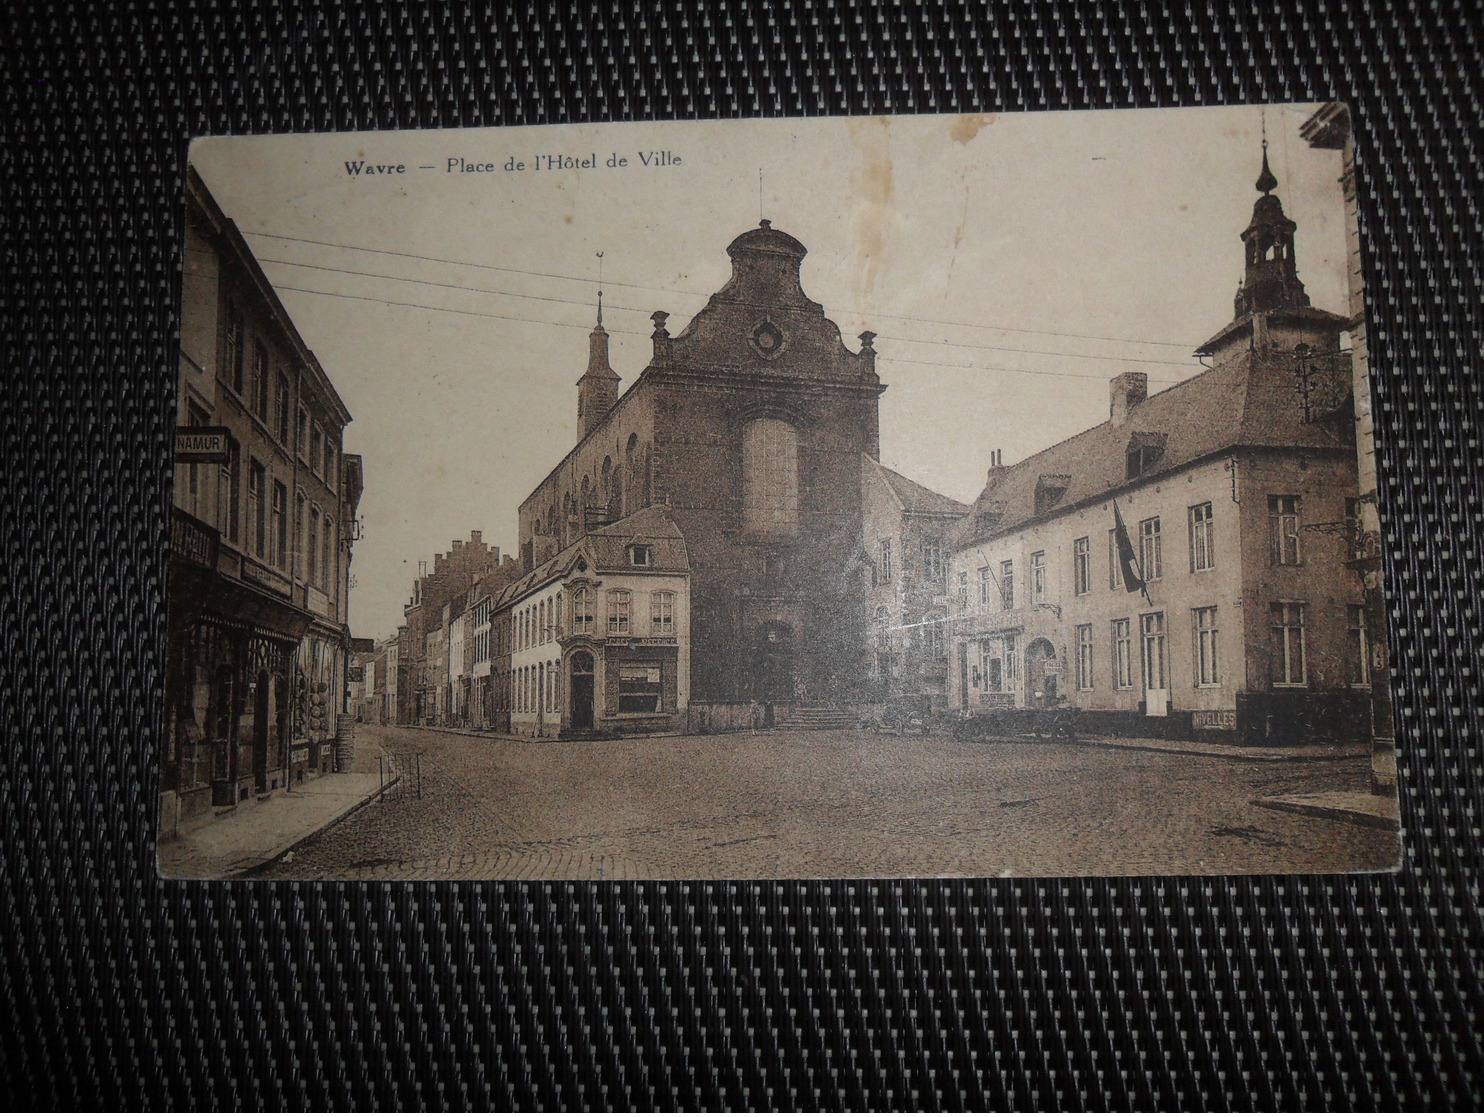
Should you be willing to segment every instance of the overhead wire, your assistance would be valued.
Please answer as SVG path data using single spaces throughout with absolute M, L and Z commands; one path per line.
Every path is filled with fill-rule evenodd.
M 536 325 L 555 326 L 574 329 L 591 329 L 588 325 L 580 323 L 567 323 L 474 310 L 307 288 L 288 285 L 275 285 L 277 290 L 417 309 L 441 313 L 456 314 Z M 1038 370 L 974 364 L 965 365 L 921 360 L 878 354 L 878 359 L 890 363 L 913 364 L 945 370 L 977 371 L 1101 380 L 1106 379 L 1102 374 L 1051 370 Z M 649 337 L 642 331 L 605 328 L 608 333 L 636 337 Z M 1179 378 L 1150 378 L 1151 382 L 1174 384 L 1179 382 Z
M 529 294 L 498 289 L 407 277 L 387 273 L 345 268 L 260 256 L 259 263 L 287 266 L 330 273 L 380 279 L 417 285 L 573 306 L 589 306 L 589 302 L 582 300 Z M 1131 358 L 1101 354 L 1091 354 L 991 345 L 980 343 L 915 338 L 892 334 L 877 335 L 882 340 L 921 345 L 942 345 L 951 347 L 1090 360 L 1112 361 L 1123 364 L 1161 364 L 1188 368 L 1191 362 L 1154 358 Z M 610 303 L 609 308 L 643 314 L 647 313 L 641 308 Z
M 862 312 L 842 307 L 835 314 L 859 318 L 884 318 L 923 324 L 1086 340 L 1106 341 L 1132 345 L 1189 349 L 1189 343 L 1079 333 L 1070 331 L 1045 330 L 904 315 L 884 311 Z M 510 267 L 414 253 L 269 233 L 259 230 L 247 231 L 248 235 L 277 240 L 477 269 L 587 284 L 591 283 L 591 277 Z M 709 297 L 713 292 L 628 283 L 609 279 L 607 285 L 704 298 Z M 625 307 L 637 313 L 649 313 L 638 308 Z M 291 261 L 276 261 L 282 263 L 295 263 Z

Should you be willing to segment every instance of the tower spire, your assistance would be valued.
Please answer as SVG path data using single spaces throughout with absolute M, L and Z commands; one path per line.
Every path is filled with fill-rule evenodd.
M 602 302 L 602 252 L 598 252 L 599 285 L 598 289 L 596 323 L 590 334 L 589 359 L 585 373 L 578 381 L 578 434 L 579 440 L 587 435 L 617 402 L 620 379 L 609 363 L 609 335 L 603 325 Z
M 1260 175 L 1255 184 L 1255 188 L 1265 195 L 1270 194 L 1278 186 L 1278 181 L 1270 169 L 1268 158 L 1268 143 L 1265 133 L 1265 124 L 1262 142 L 1262 167 Z
M 1241 317 L 1276 310 L 1307 307 L 1311 304 L 1297 275 L 1294 247 L 1295 223 L 1285 215 L 1280 199 L 1273 192 L 1279 183 L 1270 168 L 1264 119 L 1262 145 L 1262 167 L 1255 186 L 1261 195 L 1255 203 L 1250 224 L 1241 236 L 1245 249 L 1245 270 L 1235 301 L 1236 316 Z

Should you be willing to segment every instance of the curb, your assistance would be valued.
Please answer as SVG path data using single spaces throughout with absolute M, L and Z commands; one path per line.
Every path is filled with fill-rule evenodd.
M 1030 741 L 1019 737 L 997 737 L 990 740 L 1003 743 L 1055 744 L 1217 760 L 1262 763 L 1299 763 L 1315 761 L 1337 761 L 1362 759 L 1370 756 L 1370 750 L 1360 745 L 1325 755 L 1293 754 L 1275 749 L 1236 752 L 1220 751 L 1193 742 L 1190 748 L 1170 747 L 1139 743 L 1134 740 L 1080 737 L 1076 742 L 1049 740 Z M 487 740 L 526 744 L 542 742 L 565 743 L 556 738 L 538 738 L 481 730 L 432 726 L 397 726 L 393 728 L 452 734 Z M 676 737 L 717 737 L 749 733 L 745 728 L 705 733 L 676 731 L 616 738 L 605 743 L 620 744 L 627 740 L 643 740 Z M 779 728 L 751 730 L 753 735 L 776 732 Z
M 1081 738 L 1074 744 L 1089 747 L 1211 759 L 1263 763 L 1296 763 L 1320 760 L 1351 760 L 1364 758 L 1370 755 L 1368 750 L 1341 751 L 1321 756 L 1301 754 L 1297 755 L 1286 755 L 1275 750 L 1265 750 L 1261 752 L 1219 752 L 1197 746 L 1193 748 L 1167 748 L 1137 743 L 1103 739 L 1091 739 Z
M 260 860 L 251 865 L 232 869 L 213 879 L 245 879 L 279 861 L 295 847 L 329 829 L 367 806 L 382 795 L 385 789 L 393 786 L 400 781 L 401 775 L 394 770 L 390 780 L 356 801 L 352 802 L 325 822 L 280 844 L 272 849 Z
M 1398 832 L 1401 820 L 1385 814 L 1379 814 L 1358 809 L 1313 802 L 1298 802 L 1280 797 L 1251 799 L 1252 804 L 1266 809 L 1333 821 L 1339 821 L 1388 832 Z

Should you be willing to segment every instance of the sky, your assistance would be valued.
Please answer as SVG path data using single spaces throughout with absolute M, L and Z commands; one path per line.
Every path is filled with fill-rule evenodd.
M 357 637 L 394 634 L 421 561 L 477 530 L 504 552 L 516 552 L 518 504 L 576 441 L 576 381 L 585 368 L 601 273 L 612 365 L 627 388 L 648 363 L 652 312 L 665 309 L 676 335 L 731 274 L 726 244 L 765 217 L 808 247 L 802 284 L 856 350 L 860 331 L 877 332 L 882 464 L 966 503 L 980 492 L 992 449 L 1010 464 L 1107 418 L 1108 379 L 1131 369 L 1148 373 L 1151 393 L 1201 371 L 1191 351 L 1228 322 L 1243 263 L 1239 235 L 1252 214 L 1264 126 L 1285 212 L 1295 221 L 1298 270 L 1315 307 L 1346 310 L 1345 235 L 1339 152 L 1310 149 L 1297 132 L 1315 105 L 1061 113 L 579 125 L 467 130 L 205 138 L 192 144 L 191 161 L 246 240 L 352 414 L 344 450 L 364 456 L 363 537 L 353 552 L 350 624 Z

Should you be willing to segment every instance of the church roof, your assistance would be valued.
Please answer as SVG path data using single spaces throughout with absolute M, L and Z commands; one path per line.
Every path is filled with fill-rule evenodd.
M 995 473 L 975 503 L 974 512 L 958 530 L 958 547 L 1108 497 L 1236 447 L 1324 450 L 1348 446 L 1349 424 L 1303 421 L 1303 406 L 1286 355 L 1248 352 L 1130 406 L 1127 419 L 1120 423 L 1104 422 Z M 1158 446 L 1160 436 L 1164 442 L 1158 462 L 1131 480 L 1127 475 L 1129 445 Z M 1068 484 L 1051 506 L 1037 502 L 1041 478 L 1054 475 Z M 1337 353 L 1327 374 L 1348 381 L 1350 371 Z M 994 514 L 991 522 L 980 522 L 985 512 Z
M 768 252 L 801 259 L 807 254 L 807 249 L 801 242 L 789 234 L 772 228 L 770 220 L 762 218 L 758 228 L 746 231 L 735 238 L 728 247 L 728 254 L 734 257 L 741 251 Z
M 970 506 L 954 499 L 929 489 L 884 466 L 877 459 L 866 457 L 907 512 L 956 516 L 963 516 L 970 510 Z

